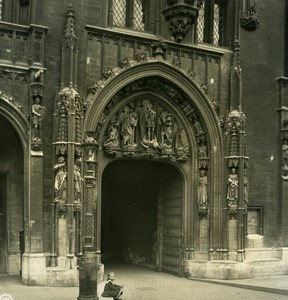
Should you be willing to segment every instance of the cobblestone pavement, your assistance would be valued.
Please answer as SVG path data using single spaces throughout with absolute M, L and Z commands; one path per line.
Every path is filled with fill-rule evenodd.
M 106 271 L 115 270 L 116 277 L 116 281 L 124 285 L 124 295 L 123 300 L 206 300 L 257 300 L 280 300 L 288 299 L 288 294 L 286 295 L 256 290 L 251 290 L 248 285 L 254 285 L 259 289 L 263 286 L 281 286 L 282 291 L 288 289 L 288 276 L 265 279 L 248 280 L 244 280 L 243 286 L 248 288 L 244 288 L 232 286 L 228 286 L 224 282 L 218 281 L 215 283 L 192 280 L 177 277 L 169 274 L 159 273 L 147 268 L 138 266 L 117 265 L 113 265 L 109 267 L 106 267 Z M 64 300 L 77 299 L 78 293 L 78 287 L 69 288 L 65 287 L 42 287 L 26 286 L 21 283 L 21 277 L 0 275 L 0 299 L 2 294 L 8 294 L 12 296 L 14 300 Z M 99 300 L 110 299 L 99 296 L 103 290 L 104 282 L 98 283 Z M 236 284 L 241 284 L 242 280 L 237 280 Z

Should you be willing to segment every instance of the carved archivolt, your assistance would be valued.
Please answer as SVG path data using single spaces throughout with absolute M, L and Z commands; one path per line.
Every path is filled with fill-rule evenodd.
M 96 129 L 95 136 L 97 141 L 103 140 L 102 145 L 106 153 L 112 155 L 116 155 L 120 153 L 127 155 L 137 155 L 135 154 L 173 158 L 177 160 L 185 160 L 191 151 L 189 151 L 187 136 L 183 125 L 185 124 L 173 112 L 171 108 L 171 104 L 180 112 L 181 111 L 186 117 L 186 123 L 190 123 L 199 149 L 197 152 L 202 155 L 199 159 L 199 163 L 203 164 L 202 168 L 206 168 L 208 160 L 207 153 L 207 141 L 206 130 L 198 113 L 192 105 L 186 95 L 178 88 L 167 81 L 156 77 L 152 77 L 138 80 L 128 85 L 113 96 L 104 108 Z M 164 99 L 170 103 L 169 107 L 164 101 L 160 101 L 160 97 Z M 133 100 L 128 103 L 126 100 L 128 97 Z M 120 102 L 126 102 L 121 106 Z M 115 107 L 119 107 L 116 112 Z M 105 138 L 100 138 L 100 134 Z M 159 97 L 155 97 L 156 93 Z

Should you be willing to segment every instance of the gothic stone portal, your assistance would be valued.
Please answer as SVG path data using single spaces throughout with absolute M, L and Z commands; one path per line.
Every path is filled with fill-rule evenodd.
M 108 165 L 104 171 L 102 183 L 102 260 L 104 264 L 114 261 L 119 261 L 134 264 L 144 264 L 148 266 L 152 266 L 157 269 L 181 275 L 182 247 L 182 214 L 183 192 L 183 181 L 177 170 L 169 164 L 142 160 L 126 160 L 117 160 Z

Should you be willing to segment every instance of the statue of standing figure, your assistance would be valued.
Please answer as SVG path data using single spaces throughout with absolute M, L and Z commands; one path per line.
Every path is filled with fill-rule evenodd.
M 54 187 L 55 193 L 55 200 L 58 201 L 60 200 L 61 201 L 65 202 L 67 199 L 67 174 L 65 158 L 62 156 L 61 155 L 58 159 L 58 163 L 54 166 L 54 171 L 56 172 L 55 179 Z
M 35 102 L 32 106 L 32 140 L 35 141 L 39 141 L 41 140 L 41 136 L 42 122 L 43 116 L 45 109 L 45 107 L 40 104 L 41 101 L 39 97 L 36 97 Z
M 201 169 L 203 170 L 200 170 L 200 175 L 198 183 L 198 202 L 199 206 L 207 206 L 208 195 L 207 188 L 208 182 L 208 178 L 207 178 L 205 170 Z
M 136 147 L 135 138 L 135 129 L 137 125 L 138 121 L 138 118 L 136 113 L 131 109 L 128 106 L 124 108 L 124 112 L 123 114 L 124 116 L 121 123 L 121 127 L 122 143 L 123 146 L 129 146 Z
M 82 190 L 82 182 L 83 180 L 81 174 L 81 162 L 80 158 L 76 158 L 75 160 L 74 167 L 74 200 L 78 202 L 80 202 L 81 198 Z
M 227 194 L 228 206 L 235 205 L 237 205 L 238 197 L 238 191 L 239 185 L 238 176 L 236 172 L 236 168 L 232 168 L 228 178 L 228 183 L 227 181 L 228 189 Z

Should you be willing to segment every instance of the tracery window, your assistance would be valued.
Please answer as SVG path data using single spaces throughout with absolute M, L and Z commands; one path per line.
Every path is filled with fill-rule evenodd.
M 225 25 L 227 17 L 227 12 L 228 0 L 217 0 L 213 1 L 207 0 L 202 0 L 200 6 L 199 10 L 199 14 L 197 24 L 197 29 L 198 43 L 209 43 L 214 44 L 220 46 L 225 46 L 226 42 L 225 37 Z
M 146 5 L 146 0 L 112 0 L 113 22 L 113 26 L 126 27 L 136 30 L 144 31 L 145 27 L 145 21 Z

